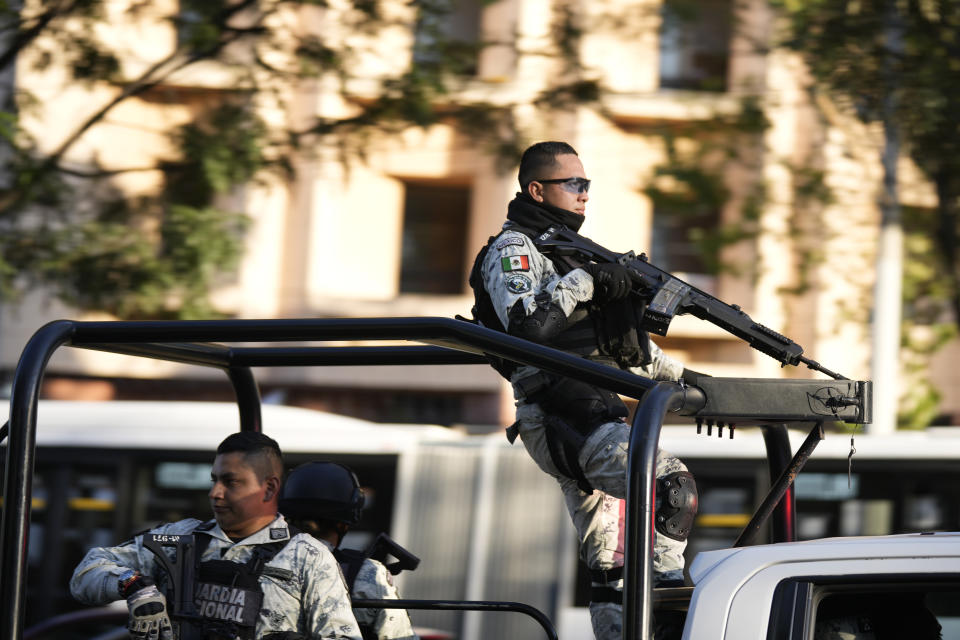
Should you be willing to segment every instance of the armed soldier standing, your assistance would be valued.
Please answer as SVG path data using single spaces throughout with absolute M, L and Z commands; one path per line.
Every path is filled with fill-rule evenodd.
M 69 582 L 72 595 L 84 604 L 101 605 L 124 597 L 130 610 L 129 623 L 132 638 L 154 640 L 251 639 L 339 638 L 360 640 L 361 636 L 339 566 L 329 549 L 308 535 L 292 531 L 277 509 L 282 473 L 282 455 L 276 441 L 260 433 L 240 432 L 227 437 L 218 447 L 211 474 L 213 482 L 209 495 L 215 519 L 207 522 L 188 519 L 158 527 L 151 532 L 174 536 L 192 534 L 196 540 L 195 557 L 199 560 L 193 586 L 195 613 L 189 618 L 172 620 L 180 629 L 173 629 L 164 591 L 182 593 L 183 585 L 173 584 L 140 535 L 117 547 L 90 549 Z
M 685 379 L 693 384 L 697 375 L 663 353 L 638 326 L 641 311 L 632 296 L 629 272 L 620 264 L 576 263 L 562 256 L 543 254 L 533 241 L 551 226 L 562 225 L 576 232 L 584 219 L 590 181 L 575 150 L 564 142 L 542 142 L 529 147 L 522 156 L 519 173 L 521 191 L 509 205 L 506 224 L 478 254 L 469 278 L 476 300 L 474 315 L 482 325 L 658 380 Z M 580 555 L 591 570 L 593 585 L 590 608 L 595 635 L 600 640 L 620 638 L 627 455 L 630 427 L 622 419 L 629 414 L 622 400 L 612 392 L 530 367 L 498 362 L 495 368 L 512 382 L 517 403 L 517 421 L 507 431 L 511 443 L 519 436 L 536 464 L 559 482 L 580 540 Z M 682 584 L 686 541 L 696 510 L 696 484 L 681 461 L 661 450 L 657 456 L 657 515 L 653 571 L 657 586 Z
M 361 599 L 399 599 L 399 594 L 391 575 L 400 569 L 390 570 L 381 562 L 372 558 L 376 548 L 370 548 L 366 552 L 342 549 L 340 545 L 349 528 L 359 523 L 365 498 L 355 474 L 348 468 L 337 463 L 316 461 L 301 465 L 292 471 L 284 484 L 278 507 L 297 528 L 311 534 L 332 550 L 344 571 L 351 597 Z M 418 640 L 405 609 L 356 608 L 354 612 L 365 640 Z

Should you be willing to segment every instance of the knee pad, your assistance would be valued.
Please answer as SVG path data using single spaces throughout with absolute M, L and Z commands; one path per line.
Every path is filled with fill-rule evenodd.
M 693 475 L 686 471 L 676 471 L 657 479 L 657 491 L 662 500 L 656 514 L 655 525 L 656 531 L 669 538 L 679 541 L 685 541 L 689 535 L 698 507 L 698 495 L 695 481 Z

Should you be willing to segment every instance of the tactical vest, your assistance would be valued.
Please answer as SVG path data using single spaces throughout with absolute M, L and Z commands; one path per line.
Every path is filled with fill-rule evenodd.
M 626 417 L 629 411 L 617 394 L 577 380 L 541 371 L 514 382 L 527 401 L 539 403 L 548 414 L 545 419 L 546 439 L 551 459 L 562 474 L 575 480 L 579 489 L 588 494 L 595 491 L 578 462 L 579 453 L 588 437 L 601 424 Z M 644 308 L 633 296 L 624 300 L 602 306 L 591 303 L 580 303 L 568 318 L 568 326 L 546 344 L 551 347 L 620 368 L 649 364 L 651 360 L 648 335 L 640 329 Z M 473 312 L 474 319 L 484 326 L 506 332 L 497 315 L 483 281 L 482 266 L 489 248 L 502 233 L 491 237 L 476 257 L 468 280 L 475 297 Z M 550 260 L 561 276 L 583 265 L 567 256 L 553 255 L 545 248 L 538 245 L 538 249 Z M 491 365 L 509 381 L 516 368 L 514 363 L 487 355 Z M 523 233 L 537 245 L 540 233 L 514 224 L 506 229 Z M 518 422 L 507 428 L 507 438 L 512 444 L 519 434 Z
M 250 559 L 245 563 L 220 560 L 199 561 L 212 538 L 207 535 L 196 536 L 194 598 L 197 618 L 181 621 L 180 640 L 214 640 L 239 638 L 243 640 L 253 640 L 256 626 L 263 600 L 263 594 L 259 581 L 265 565 L 279 553 L 299 531 L 288 525 L 290 539 L 256 546 Z M 199 533 L 213 527 L 212 523 L 205 523 L 193 530 Z
M 632 298 L 600 307 L 591 303 L 580 303 L 569 316 L 567 328 L 545 344 L 563 351 L 622 368 L 645 365 L 651 362 L 648 335 L 640 328 L 644 310 L 639 302 Z M 483 326 L 505 332 L 507 328 L 502 325 L 483 282 L 482 266 L 490 246 L 506 231 L 514 231 L 524 234 L 537 244 L 539 232 L 518 225 L 514 225 L 495 236 L 491 236 L 476 257 L 469 276 L 469 283 L 474 293 L 473 317 Z M 561 277 L 583 265 L 568 256 L 553 255 L 542 247 L 537 246 L 551 262 Z M 509 379 L 515 368 L 511 362 L 490 362 L 499 373 Z

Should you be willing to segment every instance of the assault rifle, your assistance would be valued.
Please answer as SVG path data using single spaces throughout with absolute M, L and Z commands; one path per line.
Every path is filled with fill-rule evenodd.
M 774 358 L 784 365 L 804 365 L 838 380 L 847 380 L 844 376 L 828 370 L 817 362 L 803 356 L 803 348 L 788 338 L 773 330 L 754 321 L 736 305 L 729 305 L 677 278 L 671 274 L 651 264 L 642 252 L 638 257 L 632 250 L 620 255 L 562 226 L 553 226 L 533 240 L 542 253 L 604 263 L 619 263 L 627 268 L 634 285 L 633 291 L 646 302 L 642 320 L 642 329 L 665 337 L 670 323 L 675 315 L 689 314 L 709 322 L 748 342 L 750 346 Z
M 145 533 L 143 537 L 143 545 L 155 555 L 156 559 L 168 576 L 169 583 L 167 594 L 168 614 L 175 628 L 185 621 L 199 620 L 194 601 L 194 580 L 196 540 L 192 534 L 163 534 Z M 163 551 L 163 547 L 173 547 L 175 551 L 172 557 Z M 173 637 L 179 637 L 179 633 L 175 633 Z

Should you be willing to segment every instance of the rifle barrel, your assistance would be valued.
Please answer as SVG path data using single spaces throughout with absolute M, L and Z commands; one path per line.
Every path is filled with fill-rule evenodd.
M 772 357 L 783 364 L 796 366 L 801 363 L 836 380 L 844 380 L 848 378 L 827 369 L 814 360 L 804 357 L 802 347 L 785 336 L 751 319 L 739 306 L 728 304 L 698 289 L 650 263 L 644 254 L 637 256 L 632 250 L 620 255 L 561 225 L 549 229 L 533 241 L 544 253 L 555 252 L 559 255 L 576 256 L 588 261 L 617 263 L 627 267 L 635 286 L 634 292 L 648 302 L 643 315 L 643 330 L 665 336 L 672 318 L 676 315 L 690 314 L 715 325 L 745 341 L 753 348 Z
M 809 368 L 822 373 L 837 380 L 847 380 L 848 378 L 842 375 L 827 369 L 814 360 L 802 356 L 798 359 Z

